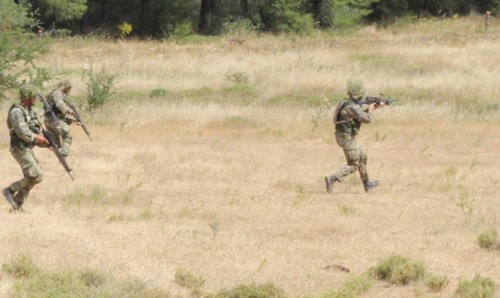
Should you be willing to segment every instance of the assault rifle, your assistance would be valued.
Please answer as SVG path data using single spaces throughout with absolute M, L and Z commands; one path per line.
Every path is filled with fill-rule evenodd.
M 42 124 L 40 120 L 38 120 L 39 124 L 40 124 L 40 128 L 44 136 L 48 141 L 49 142 L 49 146 L 53 151 L 56 155 L 59 161 L 62 165 L 73 181 L 74 181 L 74 178 L 71 173 L 72 169 L 71 168 L 68 164 L 63 155 L 60 153 L 58 144 L 55 140 L 53 136 Z M 44 96 L 40 94 L 38 94 L 42 101 L 46 111 L 50 113 L 52 118 L 56 120 L 56 116 L 54 112 L 51 108 Z
M 64 102 L 70 107 L 74 114 L 74 116 L 77 121 L 87 135 L 91 141 L 93 141 L 92 136 L 91 138 L 90 133 L 83 122 L 75 106 L 70 102 L 64 98 Z
M 389 98 L 385 99 L 381 97 L 376 97 L 368 96 L 363 99 L 358 101 L 357 103 L 360 107 L 363 105 L 369 105 L 374 103 L 379 106 L 382 101 L 385 105 L 390 105 L 400 100 L 394 99 Z

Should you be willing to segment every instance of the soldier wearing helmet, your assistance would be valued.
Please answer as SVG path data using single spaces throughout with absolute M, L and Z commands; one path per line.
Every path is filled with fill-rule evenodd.
M 69 155 L 72 142 L 72 137 L 70 129 L 70 124 L 74 122 L 78 123 L 75 118 L 74 111 L 69 106 L 67 102 L 67 98 L 71 92 L 72 88 L 72 84 L 67 80 L 62 80 L 58 85 L 58 87 L 51 92 L 47 99 L 48 104 L 52 112 L 45 109 L 45 124 L 49 132 L 53 135 L 56 142 L 59 147 L 60 152 L 65 158 Z M 51 116 L 55 114 L 55 118 Z
M 334 113 L 333 120 L 335 127 L 335 136 L 337 144 L 343 149 L 347 164 L 343 166 L 335 173 L 329 176 L 325 176 L 326 191 L 331 194 L 333 185 L 337 182 L 341 182 L 349 175 L 358 170 L 366 192 L 380 185 L 378 181 L 370 181 L 368 175 L 366 167 L 367 163 L 367 156 L 359 144 L 356 139 L 362 123 L 370 124 L 373 120 L 372 112 L 376 109 L 382 107 L 385 103 L 377 104 L 371 104 L 364 110 L 358 105 L 358 101 L 361 100 L 364 94 L 362 81 L 348 81 L 347 88 L 347 92 L 349 98 L 343 100 L 338 104 Z
M 42 181 L 43 175 L 41 168 L 32 150 L 34 146 L 48 147 L 48 142 L 41 131 L 37 113 L 33 108 L 37 100 L 38 91 L 35 86 L 28 84 L 24 84 L 19 88 L 20 102 L 11 106 L 8 113 L 7 124 L 10 134 L 10 151 L 15 160 L 19 163 L 23 173 L 23 178 L 13 183 L 1 191 L 7 201 L 12 207 L 12 211 L 25 211 L 22 207 L 28 197 L 30 191 L 34 186 Z

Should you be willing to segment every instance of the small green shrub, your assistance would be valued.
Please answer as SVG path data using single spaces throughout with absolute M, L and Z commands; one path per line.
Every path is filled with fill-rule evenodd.
M 449 284 L 449 280 L 446 276 L 442 276 L 430 275 L 426 277 L 426 282 L 425 282 L 429 289 L 434 292 L 439 292 Z
M 165 298 L 170 297 L 170 293 L 165 291 L 150 287 L 140 281 L 128 279 L 124 281 L 116 280 L 107 274 L 93 269 L 87 269 L 82 271 L 66 270 L 51 272 L 45 272 L 32 262 L 31 257 L 21 254 L 10 262 L 2 265 L 3 270 L 16 279 L 12 289 L 12 297 L 56 297 L 61 298 L 84 297 L 117 297 L 140 298 Z
M 22 279 L 26 279 L 31 277 L 37 274 L 41 269 L 35 264 L 30 256 L 23 254 L 21 254 L 14 258 L 8 263 L 2 265 L 2 270 L 10 275 L 15 278 Z
M 175 274 L 175 282 L 181 286 L 187 288 L 190 292 L 192 296 L 197 297 L 201 297 L 203 294 L 202 288 L 205 283 L 205 279 L 204 278 L 200 276 L 196 276 L 190 272 L 186 270 L 182 269 L 178 269 Z
M 64 197 L 64 199 L 67 203 L 80 205 L 85 204 L 98 204 L 102 203 L 106 200 L 107 196 L 107 190 L 101 186 L 96 185 L 91 187 L 91 188 L 87 190 L 77 189 L 73 192 Z
M 153 90 L 152 90 L 150 94 L 149 93 L 149 97 L 153 98 L 156 97 L 164 97 L 168 95 L 169 93 L 170 92 L 164 89 L 158 88 Z
M 84 69 L 82 73 L 82 78 L 87 87 L 87 101 L 89 110 L 92 111 L 102 106 L 110 97 L 113 93 L 112 90 L 114 87 L 116 76 L 111 74 L 108 74 L 103 67 L 100 72 L 95 72 L 91 66 L 89 69 Z
M 493 298 L 495 293 L 495 284 L 492 279 L 486 277 L 482 277 L 478 275 L 473 278 L 474 279 L 468 280 L 461 280 L 456 291 L 456 296 L 462 298 Z
M 397 255 L 388 258 L 380 262 L 379 265 L 374 268 L 373 272 L 376 278 L 381 280 L 385 280 L 397 285 L 406 285 L 412 281 L 416 281 L 422 278 L 425 274 L 425 270 L 424 265 L 420 262 L 414 262 L 407 258 Z
M 273 283 L 268 283 L 260 285 L 258 284 L 252 283 L 250 284 L 241 284 L 236 286 L 230 290 L 224 289 L 215 294 L 214 298 L 283 298 L 287 297 L 284 290 L 277 287 Z
M 490 229 L 480 234 L 477 239 L 477 242 L 480 247 L 485 249 L 492 250 L 498 249 L 500 245 L 497 242 L 498 237 L 497 236 L 497 231 L 494 229 Z
M 133 30 L 133 26 L 130 23 L 124 22 L 123 22 L 118 26 L 120 38 L 124 38 L 129 37 Z
M 352 298 L 359 297 L 370 289 L 373 285 L 373 281 L 368 274 L 363 274 L 361 275 L 353 275 L 348 277 L 347 279 L 338 290 L 331 290 L 324 294 L 319 296 L 318 298 Z

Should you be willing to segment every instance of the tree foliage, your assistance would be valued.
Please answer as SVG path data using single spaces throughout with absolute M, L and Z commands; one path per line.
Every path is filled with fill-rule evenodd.
M 37 21 L 30 12 L 30 6 L 26 5 L 21 2 L 18 4 L 10 0 L 0 0 L 0 96 L 3 96 L 5 90 L 19 86 L 21 82 L 29 79 L 40 84 L 42 80 L 40 76 L 46 77 L 46 72 L 42 71 L 37 71 L 34 63 L 35 59 L 43 54 L 47 51 L 44 41 L 33 34 L 32 30 L 38 26 Z
M 121 24 L 130 24 L 134 29 L 131 35 L 142 38 L 168 38 L 190 34 L 218 34 L 226 32 L 234 23 L 251 24 L 248 28 L 256 28 L 265 32 L 289 32 L 302 33 L 310 31 L 312 27 L 328 30 L 341 30 L 353 28 L 365 22 L 389 23 L 408 15 L 416 17 L 425 16 L 449 17 L 457 15 L 466 15 L 474 12 L 483 13 L 490 11 L 494 15 L 499 14 L 500 0 L 167 0 L 30 0 L 9 1 L 3 0 L 2 11 L 9 11 L 15 3 L 29 3 L 31 12 L 38 12 L 45 30 L 55 25 L 59 29 L 67 29 L 76 34 L 97 33 L 107 37 L 120 37 L 121 32 L 119 28 Z

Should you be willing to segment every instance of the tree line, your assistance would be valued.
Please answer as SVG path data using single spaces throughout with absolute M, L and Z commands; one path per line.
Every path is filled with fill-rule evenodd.
M 239 28 L 257 30 L 264 32 L 288 32 L 303 33 L 314 29 L 339 30 L 353 28 L 364 22 L 384 24 L 406 17 L 434 16 L 447 17 L 455 15 L 466 15 L 473 12 L 484 13 L 490 10 L 494 15 L 500 6 L 500 0 L 28 0 L 14 0 L 16 4 L 29 6 L 30 11 L 35 14 L 40 21 L 40 29 L 50 32 L 56 30 L 65 31 L 71 34 L 87 34 L 98 33 L 112 35 L 129 35 L 141 38 L 169 38 L 176 35 L 198 34 L 209 35 L 217 35 L 233 28 Z

